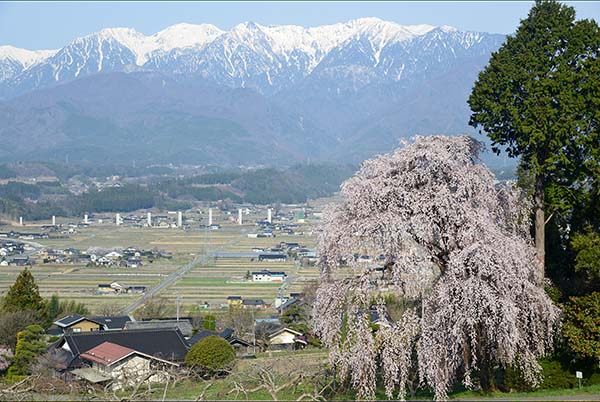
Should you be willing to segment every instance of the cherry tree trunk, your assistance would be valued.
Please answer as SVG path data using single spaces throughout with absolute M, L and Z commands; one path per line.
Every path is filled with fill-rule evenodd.
M 537 175 L 535 179 L 534 207 L 535 209 L 535 243 L 538 267 L 538 280 L 540 285 L 542 284 L 545 274 L 545 224 L 544 201 L 544 193 L 543 178 L 541 175 Z

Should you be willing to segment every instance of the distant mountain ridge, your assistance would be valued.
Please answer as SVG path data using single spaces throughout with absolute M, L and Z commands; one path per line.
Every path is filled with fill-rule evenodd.
M 452 39 L 446 43 L 451 51 L 462 53 L 485 42 L 494 42 L 497 36 L 483 33 L 465 32 L 446 26 L 419 25 L 405 26 L 375 18 L 363 18 L 342 23 L 311 28 L 295 26 L 264 26 L 251 22 L 238 24 L 229 31 L 224 31 L 211 24 L 179 24 L 171 26 L 151 36 L 147 36 L 131 28 L 109 28 L 74 40 L 60 50 L 32 51 L 5 46 L 0 48 L 0 84 L 6 97 L 92 74 L 106 72 L 140 70 L 151 70 L 184 77 L 196 76 L 232 87 L 251 87 L 262 93 L 271 93 L 289 87 L 317 70 L 322 74 L 340 65 L 340 59 L 358 61 L 360 66 L 373 68 L 377 75 L 397 82 L 415 66 L 397 58 L 408 52 L 416 40 L 430 40 L 444 36 Z M 9 61 L 18 65 L 8 67 Z
M 270 163 L 311 159 L 357 161 L 392 148 L 404 137 L 416 134 L 464 132 L 468 130 L 466 99 L 477 74 L 504 39 L 504 35 L 463 31 L 447 26 L 419 25 L 405 26 L 375 18 L 362 18 L 337 24 L 306 28 L 298 26 L 265 26 L 251 22 L 241 23 L 226 32 L 210 24 L 176 24 L 148 37 L 130 28 L 111 28 L 76 39 L 59 50 L 33 52 L 0 46 L 0 115 L 5 118 L 0 137 L 13 146 L 15 151 L 0 151 L 0 158 L 57 157 L 68 150 L 93 148 L 96 153 L 112 148 L 117 159 L 123 159 L 138 143 L 139 160 L 196 161 L 200 163 Z M 145 148 L 152 142 L 169 144 L 168 149 Z M 254 158 L 240 157 L 240 149 L 247 149 Z M 112 144 L 102 140 L 104 135 L 113 139 Z

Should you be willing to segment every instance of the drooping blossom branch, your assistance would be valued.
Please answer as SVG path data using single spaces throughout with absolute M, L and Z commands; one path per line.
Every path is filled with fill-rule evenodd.
M 496 183 L 493 174 L 477 161 L 481 145 L 469 137 L 417 136 L 413 143 L 390 154 L 366 161 L 358 172 L 342 185 L 343 203 L 326 208 L 318 240 L 321 278 L 314 309 L 314 327 L 330 350 L 331 359 L 339 368 L 342 376 L 348 375 L 360 398 L 374 398 L 378 364 L 381 368 L 386 393 L 391 399 L 396 391 L 401 399 L 405 396 L 408 379 L 418 377 L 421 384 L 432 388 L 437 399 L 445 399 L 452 384 L 458 380 L 469 386 L 473 384 L 473 373 L 481 374 L 494 364 L 520 366 L 526 380 L 535 385 L 539 380 L 540 367 L 535 359 L 550 350 L 559 324 L 559 311 L 537 284 L 534 250 L 530 236 L 530 203 L 514 185 Z M 387 300 L 394 300 L 403 306 L 395 319 L 387 322 Z M 381 321 L 378 329 L 373 327 L 370 322 L 375 304 Z

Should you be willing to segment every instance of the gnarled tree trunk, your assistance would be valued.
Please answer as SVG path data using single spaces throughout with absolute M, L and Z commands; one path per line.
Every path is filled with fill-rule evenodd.
M 540 285 L 542 284 L 545 274 L 545 224 L 544 201 L 544 196 L 543 175 L 536 175 L 535 182 L 534 202 L 535 216 L 535 246 L 537 255 L 538 273 L 538 280 Z

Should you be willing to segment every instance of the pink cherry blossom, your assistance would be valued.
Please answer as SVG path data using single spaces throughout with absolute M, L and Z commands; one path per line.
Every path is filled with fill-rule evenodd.
M 371 399 L 375 397 L 376 373 L 381 372 L 387 397 L 405 398 L 409 382 L 432 388 L 437 399 L 445 399 L 450 388 L 457 380 L 472 387 L 474 372 L 482 367 L 518 365 L 527 381 L 534 385 L 540 381 L 540 367 L 536 359 L 551 350 L 560 322 L 560 312 L 537 284 L 534 246 L 530 234 L 530 201 L 511 183 L 497 183 L 492 173 L 477 160 L 481 144 L 469 137 L 428 136 L 415 138 L 414 142 L 394 152 L 364 162 L 360 170 L 341 186 L 342 203 L 326 208 L 318 240 L 321 280 L 314 307 L 314 328 L 330 351 L 331 361 L 357 391 L 360 398 Z M 403 306 L 400 316 L 388 323 L 386 309 L 391 295 Z M 377 330 L 369 325 L 370 313 L 375 307 L 381 320 Z

